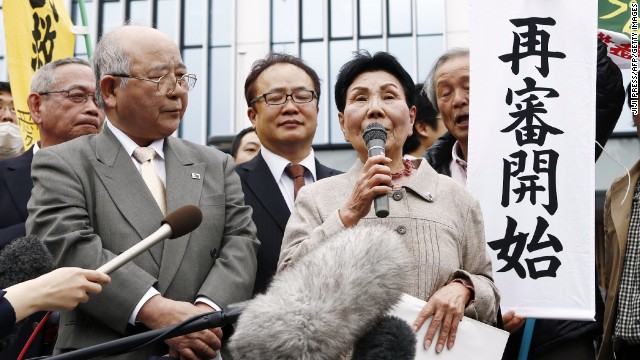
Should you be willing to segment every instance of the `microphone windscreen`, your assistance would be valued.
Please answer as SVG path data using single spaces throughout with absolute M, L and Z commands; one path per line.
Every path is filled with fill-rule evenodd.
M 363 139 L 366 145 L 370 141 L 374 139 L 383 140 L 381 141 L 386 142 L 387 136 L 386 131 L 383 125 L 376 122 L 368 124 L 363 133 Z
M 383 359 L 406 360 L 414 360 L 416 352 L 416 334 L 407 322 L 397 317 L 387 315 L 380 318 L 374 326 L 357 341 L 353 351 L 352 360 L 372 360 Z
M 399 235 L 387 228 L 380 226 L 368 227 L 358 226 L 340 232 L 275 276 L 266 294 L 260 295 L 252 300 L 240 316 L 233 336 L 230 341 L 230 348 L 234 359 L 255 359 L 267 357 L 271 359 L 336 359 L 350 350 L 358 338 L 384 313 L 394 306 L 408 286 L 407 272 L 411 270 L 411 257 Z
M 189 233 L 197 228 L 202 223 L 202 212 L 196 205 L 185 205 L 168 214 L 162 222 L 162 224 L 167 224 L 171 227 L 172 233 L 169 239 L 174 239 Z
M 0 289 L 6 288 L 12 285 L 33 279 L 53 270 L 53 258 L 43 243 L 34 234 L 29 236 L 17 238 L 4 247 L 0 253 Z

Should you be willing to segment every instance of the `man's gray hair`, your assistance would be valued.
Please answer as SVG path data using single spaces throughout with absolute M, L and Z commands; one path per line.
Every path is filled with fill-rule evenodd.
M 435 76 L 440 67 L 445 63 L 451 59 L 464 56 L 468 57 L 470 53 L 468 48 L 453 48 L 448 50 L 439 57 L 434 63 L 425 81 L 425 85 L 420 95 L 426 95 L 434 107 L 436 111 L 440 112 L 439 111 L 437 100 L 435 85 Z
M 56 69 L 62 66 L 70 64 L 77 64 L 89 67 L 91 66 L 87 60 L 75 57 L 70 57 L 66 58 L 62 58 L 46 64 L 35 72 L 31 80 L 30 93 L 41 93 L 50 91 L 56 87 L 58 80 L 55 75 Z
M 104 101 L 101 92 L 100 83 L 102 76 L 109 74 L 125 74 L 130 75 L 131 67 L 132 63 L 131 59 L 120 44 L 116 36 L 113 34 L 118 32 L 116 30 L 106 34 L 101 38 L 96 47 L 92 57 L 92 65 L 96 81 L 96 97 L 100 106 L 104 109 Z M 127 82 L 127 78 L 121 78 L 120 86 L 125 87 Z

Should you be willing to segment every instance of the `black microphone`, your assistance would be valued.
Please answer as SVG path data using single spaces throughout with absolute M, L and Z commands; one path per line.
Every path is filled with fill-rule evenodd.
M 100 267 L 96 270 L 106 274 L 110 274 L 159 242 L 168 239 L 174 239 L 182 236 L 196 229 L 200 224 L 202 220 L 202 212 L 196 205 L 185 205 L 168 214 L 161 223 L 161 227 L 155 232 Z
M 53 270 L 53 258 L 43 243 L 34 234 L 29 236 L 17 238 L 4 247 L 0 253 L 0 289 L 4 289 L 10 286 L 36 278 Z
M 114 356 L 124 354 L 145 346 L 171 338 L 207 329 L 226 326 L 234 323 L 247 305 L 248 301 L 230 304 L 219 311 L 204 313 L 195 316 L 180 323 L 165 327 L 141 333 L 80 349 L 47 358 L 53 360 L 81 360 L 106 356 Z M 151 359 L 163 359 L 166 357 L 151 357 Z
M 372 360 L 383 359 L 406 360 L 414 360 L 416 353 L 416 348 L 417 342 L 415 333 L 406 321 L 395 316 L 385 315 L 366 333 L 359 339 L 354 348 L 352 356 L 352 360 Z
M 367 146 L 368 152 L 368 156 L 370 157 L 378 155 L 385 155 L 385 146 L 387 135 L 384 126 L 379 123 L 373 122 L 366 127 L 363 134 L 363 138 Z M 374 200 L 374 207 L 376 216 L 380 218 L 388 217 L 389 213 L 389 203 L 388 196 L 385 194 L 377 196 Z
M 411 268 L 411 257 L 399 235 L 390 229 L 380 226 L 357 226 L 345 230 L 326 240 L 318 247 L 295 263 L 276 274 L 266 293 L 252 299 L 240 316 L 228 346 L 235 359 L 257 359 L 267 357 L 271 359 L 336 359 L 352 348 L 356 341 L 381 315 L 398 302 L 409 281 L 406 274 Z
M 5 289 L 10 286 L 36 278 L 53 270 L 53 258 L 43 243 L 34 235 L 30 235 L 25 237 L 20 237 L 13 240 L 0 251 L 0 289 Z M 0 359 L 8 358 L 16 358 L 29 335 L 33 331 L 32 322 L 41 320 L 45 313 L 36 313 L 14 325 L 13 329 L 10 335 L 0 340 Z

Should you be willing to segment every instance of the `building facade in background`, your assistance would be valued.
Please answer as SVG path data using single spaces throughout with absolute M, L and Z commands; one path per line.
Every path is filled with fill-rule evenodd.
M 347 148 L 340 130 L 333 95 L 333 89 L 338 70 L 357 50 L 366 49 L 371 52 L 387 51 L 395 55 L 412 76 L 415 82 L 423 82 L 434 60 L 446 49 L 457 46 L 469 46 L 469 0 L 84 0 L 92 47 L 101 35 L 127 22 L 152 26 L 164 32 L 178 44 L 189 71 L 197 74 L 198 82 L 189 99 L 190 103 L 177 136 L 205 145 L 210 137 L 232 136 L 250 124 L 246 114 L 247 107 L 243 95 L 244 80 L 253 62 L 272 50 L 290 53 L 301 57 L 317 71 L 322 82 L 318 127 L 313 146 L 331 150 Z M 608 142 L 606 150 L 627 166 L 640 155 L 639 142 L 631 125 L 630 111 L 625 107 L 616 131 L 617 137 Z M 597 163 L 596 188 L 604 190 L 623 169 L 604 154 Z M 318 155 L 321 161 L 335 168 L 346 170 L 355 157 L 336 156 L 335 150 L 323 155 L 321 150 Z M 0 18 L 0 80 L 8 80 L 3 17 Z M 83 25 L 77 0 L 66 0 L 67 9 L 75 25 Z M 76 56 L 88 58 L 84 37 L 76 39 Z M 630 79 L 629 70 L 623 72 L 626 82 Z

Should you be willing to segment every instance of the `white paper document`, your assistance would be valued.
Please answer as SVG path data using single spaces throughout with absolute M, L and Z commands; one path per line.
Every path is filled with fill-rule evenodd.
M 428 327 L 431 321 L 431 318 L 426 321 L 416 335 L 417 339 L 415 359 L 419 360 L 423 359 L 462 360 L 500 360 L 503 354 L 509 334 L 507 332 L 464 316 L 458 328 L 455 345 L 450 350 L 445 346 L 443 351 L 439 354 L 435 352 L 436 344 L 435 338 L 429 349 L 425 350 L 423 346 L 424 338 Z M 400 318 L 412 325 L 426 302 L 406 294 L 404 294 L 400 301 L 389 314 Z

